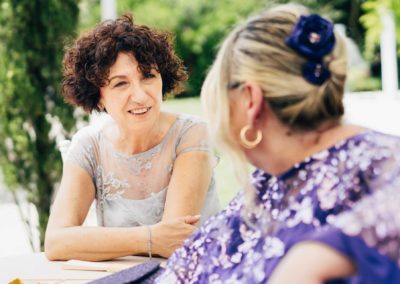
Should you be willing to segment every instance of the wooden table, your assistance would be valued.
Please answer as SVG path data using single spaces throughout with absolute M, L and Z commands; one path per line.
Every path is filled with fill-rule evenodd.
M 68 283 L 72 284 L 85 283 L 111 274 L 113 272 L 95 271 L 71 270 L 66 270 L 62 268 L 64 261 L 49 261 L 43 253 L 33 253 L 29 254 L 19 255 L 4 257 L 0 258 L 0 284 L 7 283 L 18 277 L 24 284 L 51 284 L 60 283 L 64 284 Z M 128 256 L 104 262 L 100 262 L 120 267 L 123 269 L 148 261 L 148 257 L 132 256 Z M 163 264 L 165 264 L 166 260 L 161 258 L 153 258 L 154 261 L 159 261 Z

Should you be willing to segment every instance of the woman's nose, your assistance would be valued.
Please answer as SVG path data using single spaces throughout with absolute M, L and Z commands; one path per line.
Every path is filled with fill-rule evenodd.
M 133 102 L 141 104 L 141 103 L 145 103 L 147 99 L 147 95 L 145 90 L 143 87 L 139 86 L 135 86 L 131 89 L 130 94 L 130 98 Z

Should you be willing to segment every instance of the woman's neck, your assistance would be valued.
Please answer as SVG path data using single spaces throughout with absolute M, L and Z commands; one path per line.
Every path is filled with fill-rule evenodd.
M 160 143 L 164 137 L 169 128 L 172 124 L 174 120 L 174 117 L 168 114 L 160 114 L 159 118 L 155 120 L 152 126 L 145 129 L 139 129 L 135 130 L 122 128 L 116 124 L 111 127 L 108 132 L 108 136 L 116 148 L 120 151 L 127 154 L 135 154 L 144 152 L 150 149 Z
M 256 149 L 248 153 L 252 163 L 257 167 L 275 176 L 282 174 L 291 168 L 297 163 L 312 155 L 330 147 L 342 140 L 355 135 L 365 130 L 364 128 L 354 126 L 338 124 L 321 130 L 297 132 L 288 132 L 288 128 L 284 127 L 270 131 L 264 129 L 264 139 Z

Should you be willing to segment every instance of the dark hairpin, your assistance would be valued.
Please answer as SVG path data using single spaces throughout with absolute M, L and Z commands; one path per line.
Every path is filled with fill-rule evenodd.
M 285 39 L 286 44 L 302 56 L 308 60 L 304 65 L 302 69 L 303 77 L 309 82 L 315 85 L 322 85 L 330 76 L 330 72 L 323 62 L 323 57 L 328 54 L 333 50 L 335 43 L 335 38 L 333 30 L 333 24 L 315 13 L 314 15 L 302 16 L 294 27 L 291 35 Z

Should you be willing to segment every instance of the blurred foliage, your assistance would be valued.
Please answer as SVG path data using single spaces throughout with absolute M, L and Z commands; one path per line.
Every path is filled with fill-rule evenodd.
M 223 39 L 236 23 L 261 10 L 277 4 L 289 3 L 289 0 L 271 0 L 267 1 L 253 0 L 246 1 L 236 0 L 222 0 L 218 1 L 210 0 L 193 1 L 181 0 L 154 0 L 150 1 L 130 0 L 118 0 L 118 15 L 132 11 L 137 22 L 172 32 L 175 37 L 176 50 L 188 68 L 189 74 L 189 79 L 186 90 L 185 96 L 196 96 L 200 93 L 200 89 L 206 73 L 214 58 L 219 45 Z M 336 22 L 345 24 L 348 29 L 348 35 L 362 48 L 364 43 L 363 39 L 365 31 L 359 22 L 359 17 L 362 12 L 360 0 L 298 0 L 297 3 L 305 5 L 312 11 L 328 16 Z
M 79 11 L 80 9 L 79 17 L 78 34 L 79 34 L 89 29 L 94 27 L 96 24 L 100 22 L 101 18 L 101 13 L 100 4 L 101 0 L 80 0 L 79 3 Z M 117 1 L 119 0 L 114 0 Z
M 380 77 L 381 75 L 380 54 L 381 56 L 380 43 L 381 34 L 383 26 L 381 19 L 383 13 L 391 12 L 393 14 L 395 22 L 397 46 L 397 62 L 392 63 L 400 67 L 400 0 L 365 0 L 362 6 L 364 13 L 360 20 L 360 21 L 366 29 L 365 44 L 365 48 L 364 52 L 367 59 L 371 64 L 373 76 Z M 400 71 L 398 74 L 398 79 L 400 82 Z
M 400 56 L 400 0 L 367 0 L 362 4 L 362 8 L 365 10 L 365 14 L 359 19 L 366 29 L 365 52 L 367 58 L 371 60 L 379 60 L 379 52 L 375 52 L 379 48 L 381 32 L 383 27 L 381 20 L 382 13 L 384 13 L 388 10 L 393 12 L 396 28 L 396 35 L 398 47 L 398 53 Z
M 198 96 L 206 73 L 214 58 L 219 45 L 223 39 L 233 26 L 249 16 L 273 5 L 293 2 L 288 0 L 250 0 L 246 1 L 236 0 L 222 0 L 218 1 L 210 0 L 117 0 L 118 15 L 129 12 L 134 14 L 136 22 L 160 29 L 170 31 L 175 38 L 176 51 L 183 60 L 189 71 L 189 80 L 186 86 L 186 91 L 182 96 Z M 368 19 L 369 10 L 364 9 L 372 2 L 381 3 L 392 1 L 392 9 L 399 0 L 299 0 L 295 1 L 308 7 L 312 12 L 316 12 L 330 18 L 336 22 L 344 24 L 347 28 L 346 33 L 356 43 L 360 50 L 364 51 L 366 35 L 380 33 L 375 31 L 378 26 L 374 25 L 370 26 L 360 22 L 360 17 Z M 82 5 L 81 29 L 85 29 L 100 21 L 100 14 L 99 1 L 91 0 L 82 0 Z M 380 76 L 378 68 L 373 68 L 373 75 Z M 367 36 L 367 50 L 371 44 L 370 36 Z M 374 80 L 366 88 L 378 86 Z M 364 89 L 362 85 L 355 89 Z M 357 82 L 349 85 L 357 85 Z M 373 6 L 372 11 L 377 7 Z
M 199 95 L 200 89 L 205 76 L 206 71 L 214 59 L 219 43 L 236 23 L 251 14 L 265 6 L 264 1 L 255 0 L 241 1 L 233 0 L 207 1 L 167 0 L 137 1 L 136 0 L 120 0 L 118 3 L 118 14 L 132 11 L 137 22 L 164 30 L 171 31 L 175 38 L 176 51 L 183 60 L 188 69 L 189 75 L 189 79 L 186 89 L 185 95 L 190 96 L 195 96 Z
M 59 94 L 59 87 L 61 80 L 61 63 L 64 41 L 66 37 L 72 35 L 77 25 L 79 11 L 76 0 L 50 0 L 46 1 L 36 0 L 0 0 L 0 151 L 0 167 L 4 174 L 5 182 L 12 191 L 21 188 L 27 192 L 28 200 L 35 205 L 39 216 L 39 230 L 42 244 L 49 214 L 50 205 L 54 186 L 59 180 L 62 166 L 60 153 L 56 148 L 54 128 L 61 122 L 67 131 L 71 130 L 75 124 L 72 109 L 65 104 Z
M 380 78 L 372 77 L 367 74 L 361 70 L 354 70 L 348 74 L 348 76 L 346 86 L 347 90 L 351 91 L 352 92 L 361 92 L 381 89 L 381 82 Z

